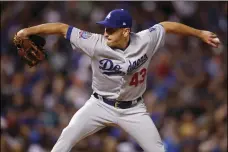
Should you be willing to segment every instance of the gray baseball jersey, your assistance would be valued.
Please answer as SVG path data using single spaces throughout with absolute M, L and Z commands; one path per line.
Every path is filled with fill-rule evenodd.
M 118 49 L 112 49 L 106 45 L 106 40 L 103 35 L 95 34 L 84 31 L 71 27 L 68 30 L 66 38 L 70 40 L 73 47 L 81 50 L 91 57 L 91 62 L 93 74 L 92 86 L 94 91 L 101 95 L 111 99 L 117 99 L 121 101 L 126 101 L 133 100 L 142 95 L 146 88 L 147 70 L 151 59 L 154 54 L 164 43 L 164 39 L 165 31 L 161 25 L 157 24 L 149 29 L 136 33 L 131 33 L 129 46 L 123 51 Z M 69 152 L 73 146 L 81 140 L 107 126 L 115 125 L 119 126 L 132 136 L 146 152 L 164 152 L 165 149 L 159 134 L 152 120 L 147 112 L 146 107 L 142 99 L 135 107 L 127 109 L 121 109 L 111 106 L 108 104 L 104 103 L 102 99 L 98 99 L 91 95 L 90 99 L 86 102 L 84 106 L 77 111 L 72 118 L 67 127 L 64 128 L 59 138 L 51 152 Z
M 73 49 L 77 49 L 82 51 L 91 57 L 91 63 L 93 76 L 92 81 L 92 89 L 99 94 L 109 99 L 116 99 L 120 101 L 127 101 L 134 100 L 139 97 L 142 96 L 146 88 L 147 73 L 149 64 L 152 57 L 155 53 L 164 43 L 165 35 L 165 31 L 161 24 L 157 24 L 150 28 L 137 33 L 130 32 L 130 42 L 128 47 L 124 50 L 117 49 L 113 49 L 107 46 L 105 37 L 103 35 L 92 33 L 78 29 L 74 27 L 70 27 L 67 33 L 66 38 L 70 40 Z

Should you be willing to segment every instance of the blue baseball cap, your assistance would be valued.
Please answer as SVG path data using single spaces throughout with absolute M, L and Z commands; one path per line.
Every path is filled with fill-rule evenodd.
M 131 28 L 132 26 L 132 18 L 129 12 L 123 9 L 116 9 L 109 12 L 109 13 L 103 21 L 98 22 L 96 23 L 105 27 L 114 28 Z

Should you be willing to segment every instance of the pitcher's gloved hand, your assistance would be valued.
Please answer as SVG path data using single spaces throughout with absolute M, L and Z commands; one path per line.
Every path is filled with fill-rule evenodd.
M 47 58 L 47 54 L 43 48 L 46 42 L 46 41 L 43 37 L 36 35 L 31 35 L 27 37 L 20 37 L 16 35 L 15 34 L 13 41 L 15 45 L 17 48 L 19 56 L 20 56 L 25 63 L 31 67 L 33 67 L 35 66 Z

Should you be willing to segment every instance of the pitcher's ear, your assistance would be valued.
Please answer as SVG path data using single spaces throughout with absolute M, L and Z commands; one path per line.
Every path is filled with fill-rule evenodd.
M 125 28 L 123 32 L 125 38 L 126 37 L 130 34 L 130 29 L 129 28 Z

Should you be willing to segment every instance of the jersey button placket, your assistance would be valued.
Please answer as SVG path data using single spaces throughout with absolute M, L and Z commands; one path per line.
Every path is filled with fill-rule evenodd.
M 121 84 L 119 92 L 119 95 L 118 100 L 121 95 L 121 92 L 123 88 L 123 86 L 125 83 L 125 79 L 124 78 L 126 74 L 127 76 L 127 71 L 126 69 L 125 75 L 122 76 L 121 80 Z M 128 62 L 125 56 L 124 58 L 125 64 L 129 63 Z

